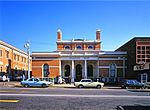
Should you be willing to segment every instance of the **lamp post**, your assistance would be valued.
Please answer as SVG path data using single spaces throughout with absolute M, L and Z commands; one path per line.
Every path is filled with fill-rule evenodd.
M 27 49 L 28 59 L 28 80 L 30 77 L 30 43 L 29 45 L 30 41 L 29 40 L 25 43 L 24 47 Z

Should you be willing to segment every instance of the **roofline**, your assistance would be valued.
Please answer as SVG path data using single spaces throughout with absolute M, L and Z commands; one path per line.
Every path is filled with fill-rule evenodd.
M 7 47 L 15 50 L 26 55 L 28 55 L 26 52 L 14 46 L 12 46 L 12 45 L 1 40 L 0 39 L 0 44 L 4 46 L 8 46 Z

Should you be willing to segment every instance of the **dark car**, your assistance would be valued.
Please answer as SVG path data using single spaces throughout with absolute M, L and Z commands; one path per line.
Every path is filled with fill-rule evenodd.
M 140 83 L 139 81 L 135 80 L 123 80 L 121 83 L 121 88 L 125 89 L 129 87 L 142 88 L 144 87 L 144 83 Z

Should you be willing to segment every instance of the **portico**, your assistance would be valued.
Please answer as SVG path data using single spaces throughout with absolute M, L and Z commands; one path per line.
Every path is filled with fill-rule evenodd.
M 98 76 L 99 76 L 99 74 L 97 70 L 98 70 L 98 64 L 97 66 L 98 62 L 97 64 L 98 61 L 94 60 L 90 60 L 84 59 L 86 60 L 79 60 L 75 59 L 73 60 L 62 60 L 61 63 L 62 64 L 61 67 L 62 68 L 61 75 L 62 77 L 67 79 L 70 75 L 71 79 L 71 82 L 78 81 L 79 81 L 84 78 L 94 78 Z

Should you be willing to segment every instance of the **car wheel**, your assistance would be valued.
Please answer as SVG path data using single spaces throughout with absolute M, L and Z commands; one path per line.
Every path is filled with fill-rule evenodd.
M 42 84 L 42 87 L 45 88 L 46 86 L 46 84 Z
M 100 89 L 101 87 L 101 85 L 97 85 L 97 88 Z
M 24 87 L 26 87 L 26 88 L 30 86 L 27 84 L 25 84 Z
M 82 88 L 83 88 L 83 85 L 80 85 L 77 87 Z
M 123 89 L 127 89 L 127 87 L 123 85 L 120 87 Z

